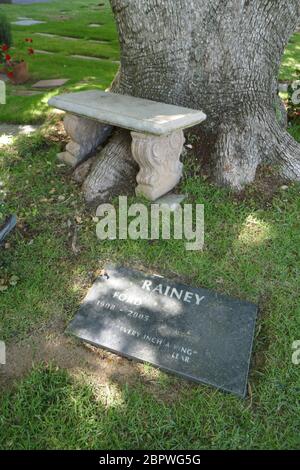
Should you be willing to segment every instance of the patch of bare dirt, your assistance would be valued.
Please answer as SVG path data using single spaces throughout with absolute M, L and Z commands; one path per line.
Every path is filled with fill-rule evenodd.
M 214 139 L 213 136 L 210 141 L 206 136 L 202 134 L 201 128 L 198 126 L 189 130 L 186 134 L 186 141 L 184 159 L 188 163 L 185 178 L 200 176 L 205 180 L 214 184 L 214 179 L 213 175 L 214 169 L 214 163 L 207 157 L 212 151 Z M 232 192 L 233 199 L 241 202 L 244 201 L 246 202 L 251 200 L 256 202 L 263 207 L 269 207 L 273 199 L 278 193 L 282 186 L 287 186 L 291 183 L 279 176 L 275 167 L 264 165 L 260 165 L 257 170 L 254 183 L 248 185 L 244 190 L 240 191 Z
M 71 375 L 92 385 L 96 396 L 104 387 L 108 387 L 112 384 L 119 386 L 126 384 L 134 385 L 140 383 L 146 385 L 149 392 L 154 395 L 156 399 L 164 401 L 174 400 L 182 387 L 180 383 L 173 389 L 171 396 L 168 388 L 161 387 L 158 378 L 158 370 L 150 368 L 149 373 L 142 364 L 130 360 L 80 341 L 64 333 L 65 327 L 64 322 L 54 322 L 46 329 L 36 332 L 20 342 L 8 344 L 6 354 L 6 366 L 0 366 L 0 389 L 10 388 L 18 381 L 26 376 L 34 365 L 41 363 L 51 363 L 63 369 L 67 369 Z
M 61 146 L 65 146 L 68 143 L 69 139 L 64 127 L 63 121 L 60 117 L 60 119 L 53 120 L 53 122 L 47 126 L 45 133 L 45 139 L 51 143 L 61 143 Z
M 248 186 L 242 191 L 234 195 L 235 199 L 239 201 L 246 201 L 253 200 L 259 203 L 263 207 L 267 207 L 271 205 L 273 199 L 279 192 L 282 187 L 287 187 L 291 183 L 279 176 L 275 169 L 270 166 L 262 166 L 258 168 L 256 173 L 256 177 L 254 182 Z
M 97 376 L 101 382 L 106 382 L 116 374 L 120 378 L 125 375 L 128 378 L 132 378 L 134 371 L 129 361 L 102 350 L 81 342 L 65 334 L 57 329 L 53 329 L 47 332 L 41 332 L 33 335 L 15 344 L 9 344 L 7 347 L 7 365 L 1 369 L 0 380 L 0 386 L 12 385 L 15 381 L 25 376 L 30 370 L 34 364 L 43 362 L 47 363 L 52 362 L 56 365 L 62 368 L 67 369 L 72 373 L 77 374 L 84 371 L 87 375 Z

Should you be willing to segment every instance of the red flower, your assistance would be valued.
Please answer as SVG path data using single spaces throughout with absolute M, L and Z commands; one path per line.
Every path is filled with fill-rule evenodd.
M 5 59 L 7 62 L 11 60 L 11 56 L 8 54 L 6 54 L 5 57 Z
M 14 75 L 13 72 L 10 71 L 8 72 L 7 73 L 8 78 L 13 78 Z
M 32 48 L 28 48 L 28 54 L 30 55 L 34 54 L 34 49 Z
M 26 38 L 25 41 L 31 43 L 33 42 L 32 38 Z
M 3 44 L 1 47 L 2 51 L 4 51 L 4 52 L 8 50 L 9 48 L 10 47 L 6 44 Z

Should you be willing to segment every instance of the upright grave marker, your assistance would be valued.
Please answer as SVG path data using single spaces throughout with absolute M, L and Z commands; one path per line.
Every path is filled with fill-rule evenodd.
M 0 80 L 0 104 L 6 104 L 6 86 L 4 81 Z
M 173 282 L 163 278 L 124 268 L 109 267 L 104 276 L 98 278 L 88 293 L 76 316 L 68 327 L 67 331 L 83 340 L 133 359 L 148 362 L 160 368 L 198 382 L 202 382 L 244 397 L 247 390 L 247 382 L 257 311 L 257 306 L 251 303 L 228 297 L 206 289 L 189 287 L 183 284 Z

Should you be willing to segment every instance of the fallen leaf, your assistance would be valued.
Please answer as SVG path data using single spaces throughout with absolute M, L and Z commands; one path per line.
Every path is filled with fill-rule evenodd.
M 82 224 L 82 222 L 83 222 L 81 217 L 77 215 L 76 214 L 75 219 L 78 224 Z

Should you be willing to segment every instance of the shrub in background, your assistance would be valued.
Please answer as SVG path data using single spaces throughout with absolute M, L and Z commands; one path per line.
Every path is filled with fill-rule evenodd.
M 10 46 L 12 45 L 12 41 L 11 26 L 6 16 L 2 13 L 0 13 L 0 43 L 3 44 Z

